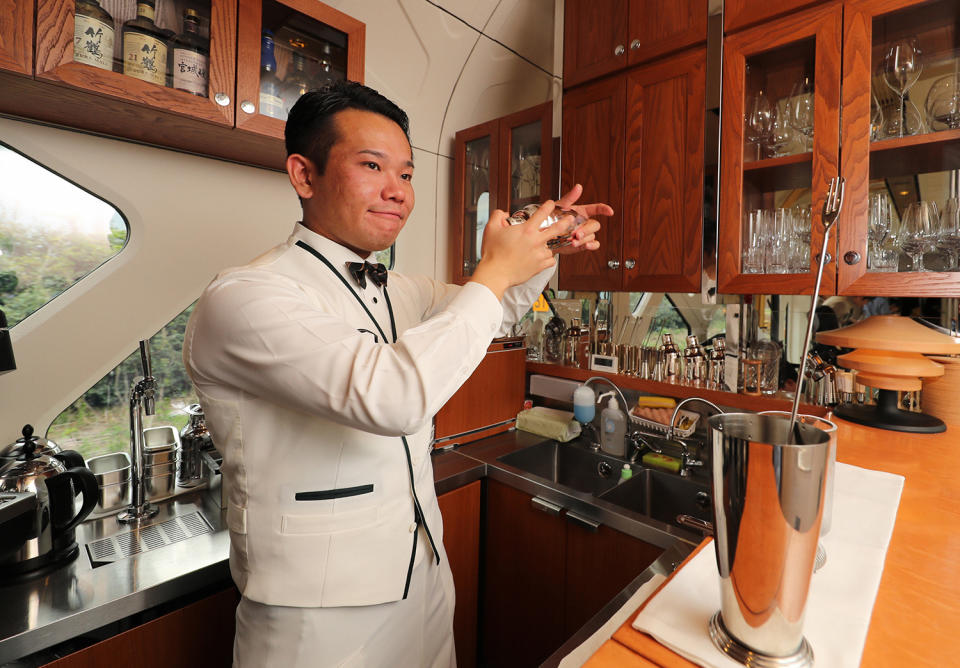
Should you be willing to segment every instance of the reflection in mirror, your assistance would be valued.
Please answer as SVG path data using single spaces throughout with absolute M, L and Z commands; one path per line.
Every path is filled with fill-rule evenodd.
M 120 212 L 112 205 L 5 145 L 0 144 L 0 172 L 4 177 L 0 192 L 0 303 L 11 328 L 76 283 L 122 249 L 129 236 L 128 224 Z

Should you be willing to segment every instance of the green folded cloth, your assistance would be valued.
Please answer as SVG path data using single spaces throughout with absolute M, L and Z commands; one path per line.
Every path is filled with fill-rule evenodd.
M 518 412 L 515 428 L 562 442 L 567 442 L 578 436 L 581 430 L 578 422 L 574 421 L 572 412 L 542 407 L 535 407 Z

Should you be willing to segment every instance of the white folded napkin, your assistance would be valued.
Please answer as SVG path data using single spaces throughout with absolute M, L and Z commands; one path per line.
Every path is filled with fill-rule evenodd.
M 816 665 L 840 668 L 859 666 L 904 481 L 902 476 L 837 463 L 833 503 L 833 523 L 829 534 L 820 539 L 828 557 L 825 565 L 813 575 L 805 614 L 804 635 L 812 647 Z M 648 604 L 632 623 L 635 629 L 650 634 L 661 643 L 698 665 L 714 668 L 742 666 L 715 648 L 709 636 L 708 621 L 720 607 L 719 577 L 714 546 L 710 543 L 686 564 Z

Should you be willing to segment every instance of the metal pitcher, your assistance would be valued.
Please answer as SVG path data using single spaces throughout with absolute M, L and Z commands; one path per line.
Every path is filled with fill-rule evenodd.
M 789 418 L 773 415 L 730 413 L 714 416 L 708 420 L 712 450 L 712 476 L 715 543 L 721 590 L 721 610 L 711 619 L 710 632 L 715 645 L 734 659 L 750 665 L 812 665 L 813 653 L 802 632 L 805 607 L 814 566 L 823 511 L 827 477 L 830 435 L 814 426 L 798 422 L 791 431 Z

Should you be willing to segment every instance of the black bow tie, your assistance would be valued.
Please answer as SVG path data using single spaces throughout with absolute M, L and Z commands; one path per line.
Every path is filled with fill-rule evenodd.
M 347 262 L 347 268 L 362 290 L 366 287 L 366 277 L 369 276 L 371 281 L 378 287 L 386 286 L 387 280 L 387 270 L 384 265 L 379 263 L 375 264 L 367 262 Z

